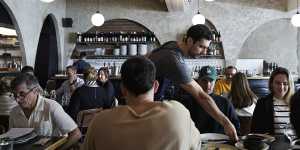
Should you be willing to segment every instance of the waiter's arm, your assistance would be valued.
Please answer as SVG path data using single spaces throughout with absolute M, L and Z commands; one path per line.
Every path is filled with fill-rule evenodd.
M 223 126 L 226 134 L 233 140 L 237 140 L 238 139 L 236 130 L 234 126 L 230 121 L 219 109 L 213 100 L 209 95 L 205 93 L 201 87 L 196 81 L 192 79 L 190 82 L 184 84 L 180 84 L 181 87 L 187 92 L 192 95 L 203 108 L 207 113 L 211 116 Z

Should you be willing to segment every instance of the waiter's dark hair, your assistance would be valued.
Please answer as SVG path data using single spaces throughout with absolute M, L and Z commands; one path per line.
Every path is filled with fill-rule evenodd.
M 34 70 L 32 66 L 25 66 L 21 69 L 21 73 L 28 73 L 34 75 Z
M 194 43 L 203 39 L 210 40 L 212 39 L 212 34 L 209 28 L 205 25 L 197 24 L 199 25 L 194 25 L 189 28 L 186 35 L 185 41 L 186 43 L 186 39 L 190 37 L 193 39 Z
M 121 68 L 121 81 L 123 86 L 129 91 L 137 96 L 145 93 L 151 89 L 155 80 L 156 70 L 155 66 L 148 58 L 142 57 L 134 57 L 129 59 L 124 62 Z

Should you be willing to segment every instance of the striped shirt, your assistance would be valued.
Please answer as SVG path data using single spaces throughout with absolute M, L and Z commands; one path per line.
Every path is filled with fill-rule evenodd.
M 290 134 L 295 135 L 294 129 L 291 127 L 290 122 L 289 116 L 290 112 L 289 107 L 284 100 L 283 100 L 273 97 L 274 113 L 274 123 L 275 135 L 281 135 L 288 132 Z

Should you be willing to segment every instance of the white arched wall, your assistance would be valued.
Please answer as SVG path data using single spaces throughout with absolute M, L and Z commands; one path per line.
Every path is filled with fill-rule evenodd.
M 11 13 L 15 16 L 15 20 L 19 27 L 19 31 L 22 36 L 22 42 L 24 53 L 23 59 L 26 59 L 25 64 L 28 65 L 34 66 L 37 48 L 38 42 L 44 19 L 49 15 L 47 14 L 52 14 L 56 19 L 56 28 L 57 28 L 56 32 L 58 32 L 57 36 L 58 40 L 57 40 L 59 52 L 59 69 L 63 68 L 62 59 L 63 59 L 61 55 L 63 53 L 64 37 L 64 31 L 61 25 L 61 18 L 65 17 L 65 0 L 57 0 L 51 3 L 44 3 L 37 0 L 2 0 L 8 7 L 11 11 Z
M 282 66 L 287 68 L 293 73 L 297 73 L 298 58 L 297 55 L 297 28 L 293 27 L 290 22 L 290 18 L 282 18 L 278 19 L 274 19 L 259 26 L 253 31 L 248 35 L 238 55 L 238 58 L 260 58 L 265 60 L 269 62 L 275 62 Z

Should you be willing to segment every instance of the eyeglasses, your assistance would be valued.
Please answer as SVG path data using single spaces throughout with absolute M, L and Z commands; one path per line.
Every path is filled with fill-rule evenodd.
M 23 93 L 25 92 L 21 92 L 18 94 L 14 93 L 13 95 L 15 99 L 20 99 L 20 98 L 24 99 L 29 93 L 33 91 L 36 87 L 31 88 L 28 92 Z

